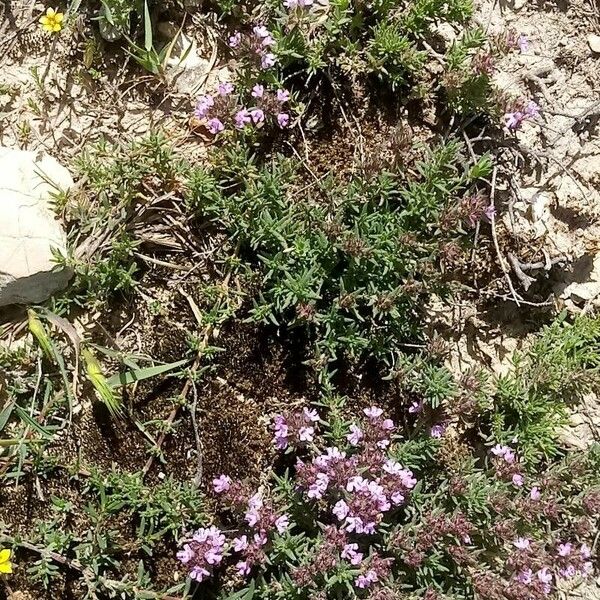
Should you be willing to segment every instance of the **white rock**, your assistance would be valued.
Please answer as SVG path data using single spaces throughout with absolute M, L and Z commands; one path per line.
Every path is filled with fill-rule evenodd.
M 52 193 L 59 189 L 67 189 L 74 184 L 68 171 L 53 158 L 46 155 L 40 156 L 33 152 L 11 149 L 0 146 L 0 205 L 3 212 L 0 230 L 0 305 L 37 303 L 45 300 L 55 292 L 65 287 L 73 273 L 67 269 L 58 269 L 52 253 L 54 249 L 66 255 L 66 234 L 51 209 Z
M 600 36 L 596 34 L 589 34 L 587 40 L 589 45 L 591 49 L 594 53 L 600 53 Z

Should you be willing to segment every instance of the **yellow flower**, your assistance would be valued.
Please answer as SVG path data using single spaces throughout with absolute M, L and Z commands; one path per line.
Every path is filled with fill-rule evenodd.
M 12 573 L 12 566 L 10 561 L 11 555 L 11 551 L 8 549 L 0 550 L 0 574 L 7 574 Z
M 45 15 L 40 18 L 40 22 L 42 29 L 50 33 L 60 32 L 62 28 L 62 24 L 64 17 L 64 13 L 56 12 L 53 8 L 48 8 Z

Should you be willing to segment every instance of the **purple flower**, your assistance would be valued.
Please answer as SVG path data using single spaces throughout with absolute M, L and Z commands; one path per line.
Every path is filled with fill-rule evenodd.
M 298 434 L 299 436 L 299 440 L 302 442 L 312 442 L 314 439 L 314 428 L 312 427 L 301 427 Z
M 408 410 L 409 414 L 417 414 L 421 412 L 423 408 L 423 402 L 421 401 L 413 401 Z
M 232 48 L 236 48 L 240 45 L 241 41 L 241 33 L 239 32 L 235 32 L 231 37 L 230 35 L 228 42 L 230 47 Z
M 298 0 L 284 0 L 284 6 L 289 9 L 293 9 L 297 7 L 298 7 Z
M 310 423 L 314 423 L 319 421 L 319 417 L 317 411 L 314 409 L 309 409 L 305 407 L 303 410 L 303 414 L 305 421 Z
M 349 561 L 353 565 L 359 565 L 362 561 L 363 557 L 362 553 L 358 552 L 358 544 L 354 543 L 350 543 L 345 545 L 341 553 L 341 557 Z
M 530 100 L 525 108 L 524 113 L 526 117 L 532 119 L 538 116 L 539 116 L 540 108 L 538 104 L 534 101 Z
M 559 544 L 558 548 L 557 549 L 558 555 L 562 557 L 565 557 L 571 554 L 572 550 L 572 544 L 568 542 L 563 544 Z
M 543 567 L 542 569 L 538 570 L 536 574 L 539 581 L 545 584 L 550 584 L 552 581 L 552 575 L 547 567 Z
M 223 474 L 217 478 L 213 479 L 213 488 L 216 493 L 221 493 L 225 492 L 229 490 L 232 482 L 231 478 Z
M 318 473 L 316 477 L 315 481 L 309 488 L 307 494 L 308 498 L 317 499 L 322 498 L 329 484 L 329 477 L 324 473 Z
M 274 54 L 272 53 L 267 53 L 262 56 L 261 61 L 261 65 L 262 69 L 266 69 L 270 68 L 274 66 L 276 62 L 276 58 Z
M 363 439 L 364 435 L 361 429 L 357 425 L 353 424 L 350 427 L 350 433 L 346 436 L 349 443 L 354 446 L 357 446 L 360 442 Z
M 246 108 L 239 110 L 236 114 L 234 119 L 236 128 L 241 129 L 243 128 L 252 121 L 250 113 Z M 280 449 L 284 449 L 287 445 L 287 440 L 284 448 L 277 447 Z
M 515 462 L 515 452 L 509 449 L 504 453 L 503 459 L 509 464 L 511 464 Z
M 532 500 L 536 501 L 540 499 L 541 495 L 540 491 L 538 487 L 535 486 L 531 488 L 530 495 L 531 500 Z
M 235 564 L 235 566 L 238 571 L 239 574 L 243 576 L 248 575 L 250 572 L 250 566 L 248 562 L 249 561 L 241 561 Z
M 530 547 L 530 541 L 529 539 L 520 537 L 513 541 L 513 545 L 517 548 L 522 550 Z
M 264 122 L 265 116 L 263 110 L 258 108 L 254 108 L 249 111 L 249 112 L 251 119 L 254 124 L 259 124 L 263 122 Z
M 284 514 L 277 518 L 276 522 L 275 520 L 275 525 L 277 530 L 279 534 L 283 534 L 289 527 L 290 523 L 289 518 L 289 516 Z
M 226 96 L 232 93 L 234 89 L 234 87 L 230 82 L 226 82 L 224 83 L 219 83 L 218 87 L 218 91 L 219 95 L 224 96 Z
M 496 210 L 494 205 L 490 203 L 484 210 L 484 215 L 487 219 L 487 220 L 491 222 L 494 218 L 496 214 Z
M 290 92 L 284 89 L 281 89 L 277 91 L 277 101 L 282 104 L 288 102 L 290 98 Z
M 194 553 L 191 548 L 189 544 L 185 544 L 182 550 L 176 553 L 177 559 L 184 564 L 186 564 L 194 557 Z
M 195 116 L 199 118 L 204 118 L 207 114 L 209 112 L 210 108 L 214 106 L 214 99 L 210 96 L 204 95 L 199 98 L 195 110 Z
M 528 38 L 524 34 L 520 34 L 517 41 L 517 44 L 519 48 L 522 53 L 526 52 L 529 48 L 530 44 Z
M 364 413 L 369 419 L 374 420 L 379 418 L 383 413 L 383 409 L 380 408 L 375 406 L 371 406 L 371 407 L 363 410 Z
M 339 500 L 335 505 L 332 511 L 335 516 L 341 521 L 347 517 L 349 510 L 347 503 L 343 500 Z
M 277 120 L 279 127 L 284 128 L 288 126 L 290 119 L 290 118 L 289 114 L 285 113 L 278 113 L 277 116 Z
M 580 548 L 580 552 L 581 556 L 585 559 L 590 558 L 591 554 L 591 550 L 588 545 L 584 543 L 585 544 L 582 544 Z
M 211 134 L 215 135 L 223 131 L 225 127 L 221 121 L 217 118 L 210 118 L 207 123 L 207 128 Z
M 246 535 L 242 535 L 242 536 L 234 538 L 233 541 L 233 545 L 234 551 L 239 552 L 241 552 L 248 548 L 248 542 L 247 537 Z
M 259 84 L 256 84 L 252 89 L 251 95 L 256 98 L 262 98 L 264 93 L 264 86 Z
M 275 44 L 275 39 L 270 35 L 268 35 L 264 37 L 262 41 L 262 45 L 263 47 L 267 47 L 271 46 Z
M 505 125 L 508 129 L 513 130 L 518 129 L 525 118 L 525 115 L 519 111 L 514 112 L 506 113 L 504 117 L 505 121 Z
M 532 582 L 533 574 L 533 573 L 531 569 L 527 569 L 522 571 L 517 575 L 517 581 L 518 581 L 523 584 L 528 585 Z
M 355 583 L 358 588 L 364 589 L 369 587 L 378 580 L 378 575 L 373 569 L 369 569 L 364 575 L 359 575 L 356 580 Z
M 515 473 L 512 477 L 512 484 L 518 487 L 522 487 L 524 483 L 524 478 L 521 474 L 517 473 Z
M 446 424 L 437 424 L 432 427 L 430 431 L 430 435 L 432 438 L 436 438 L 438 439 L 442 437 L 445 432 L 446 428 Z
M 260 38 L 265 38 L 267 37 L 271 34 L 265 26 L 258 26 L 258 25 L 253 28 L 253 32 L 256 36 Z
M 204 579 L 210 575 L 209 571 L 204 568 L 198 566 L 194 566 L 189 574 L 190 578 L 198 582 L 202 582 Z
M 503 457 L 506 453 L 511 451 L 511 450 L 508 446 L 504 446 L 499 444 L 497 444 L 491 449 L 491 453 L 499 457 Z

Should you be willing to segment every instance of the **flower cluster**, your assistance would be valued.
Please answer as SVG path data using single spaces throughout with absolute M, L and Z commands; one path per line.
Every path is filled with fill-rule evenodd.
M 273 425 L 274 435 L 273 440 L 277 449 L 284 450 L 289 446 L 296 447 L 300 445 L 310 443 L 314 441 L 315 429 L 316 423 L 320 420 L 316 410 L 312 410 L 305 407 L 301 413 L 293 413 L 286 415 L 279 414 L 275 416 Z
M 249 57 L 251 64 L 257 66 L 262 70 L 266 70 L 276 65 L 277 59 L 271 48 L 275 45 L 275 41 L 272 35 L 267 28 L 262 25 L 257 25 L 249 32 L 244 34 L 238 31 L 233 33 L 228 40 L 230 48 L 238 54 Z
M 525 480 L 515 454 L 514 450 L 507 446 L 496 444 L 491 450 L 491 454 L 495 457 L 494 464 L 497 474 L 504 479 L 511 482 L 515 487 L 523 487 Z
M 194 113 L 195 118 L 213 135 L 221 134 L 228 126 L 243 130 L 247 126 L 261 128 L 268 119 L 273 119 L 280 128 L 287 127 L 290 121 L 290 114 L 286 106 L 289 102 L 291 96 L 287 90 L 281 89 L 275 92 L 267 91 L 263 85 L 257 83 L 252 89 L 250 95 L 254 101 L 248 106 L 240 106 L 232 83 L 219 83 L 216 94 L 204 95 L 199 98 Z
M 189 542 L 185 544 L 182 550 L 178 552 L 177 557 L 188 569 L 190 578 L 195 580 L 201 582 L 210 576 L 214 567 L 220 564 L 224 556 L 225 537 L 219 528 L 212 526 L 208 528 L 202 528 L 197 531 Z
M 537 103 L 532 100 L 526 101 L 518 101 L 511 111 L 507 111 L 504 117 L 507 129 L 515 131 L 520 128 L 520 127 L 524 121 L 534 119 L 540 115 L 540 108 Z

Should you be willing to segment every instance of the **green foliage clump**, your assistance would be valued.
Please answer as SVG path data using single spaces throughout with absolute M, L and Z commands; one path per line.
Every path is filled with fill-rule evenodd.
M 329 179 L 316 186 L 304 186 L 296 165 L 289 159 L 276 158 L 270 165 L 259 166 L 247 150 L 225 152 L 211 177 L 203 171 L 190 179 L 189 202 L 196 207 L 203 203 L 202 212 L 225 230 L 238 250 L 239 261 L 251 271 L 261 273 L 262 284 L 251 313 L 253 319 L 291 327 L 306 327 L 315 344 L 315 359 L 326 363 L 343 356 L 355 358 L 366 356 L 390 362 L 404 342 L 420 337 L 421 304 L 432 291 L 443 292 L 443 286 L 434 273 L 439 244 L 457 233 L 437 229 L 436 224 L 445 207 L 476 182 L 473 177 L 487 171 L 485 160 L 476 168 L 465 169 L 461 164 L 461 148 L 455 142 L 432 149 L 415 168 L 417 175 L 407 177 L 405 173 L 384 171 L 373 177 L 355 175 L 346 186 Z M 216 180 L 224 193 L 216 192 Z

